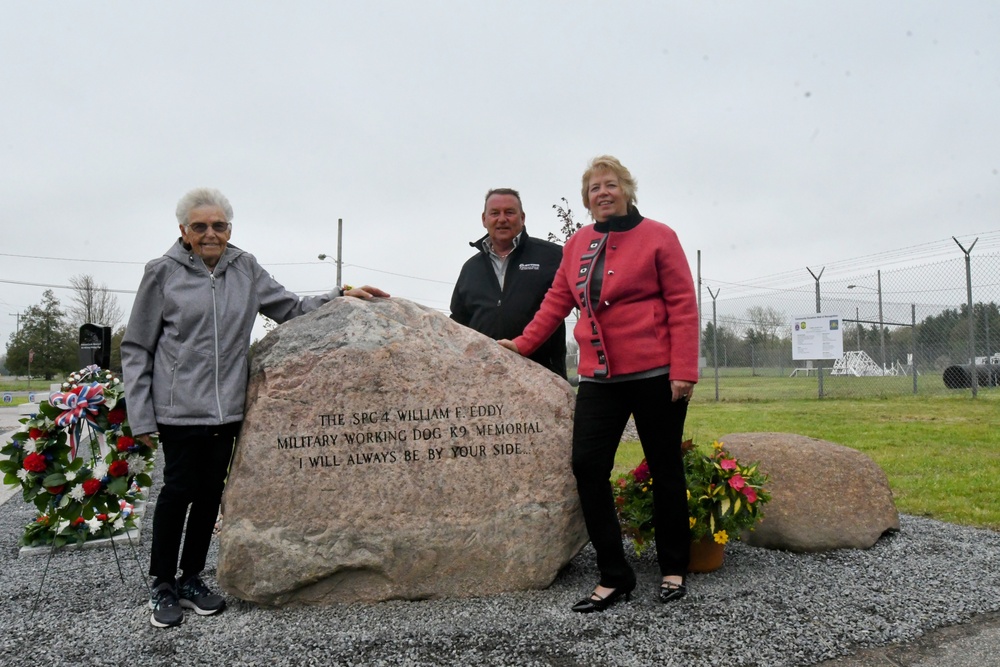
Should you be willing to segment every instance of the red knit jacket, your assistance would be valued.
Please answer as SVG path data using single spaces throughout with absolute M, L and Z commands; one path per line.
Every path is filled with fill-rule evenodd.
M 579 375 L 586 377 L 611 377 L 650 370 L 669 365 L 671 379 L 698 382 L 699 323 L 696 297 L 690 267 L 675 232 L 668 226 L 644 217 L 636 226 L 625 231 L 608 231 L 605 245 L 600 302 L 587 309 L 585 302 L 589 297 L 577 287 L 585 275 L 581 260 L 605 236 L 592 224 L 580 229 L 566 243 L 561 264 L 537 314 L 514 342 L 522 355 L 530 354 L 547 339 L 574 307 L 580 308 L 580 318 L 573 332 L 580 347 Z

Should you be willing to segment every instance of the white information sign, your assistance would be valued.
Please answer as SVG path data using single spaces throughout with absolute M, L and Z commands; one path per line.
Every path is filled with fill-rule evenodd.
M 796 318 L 792 323 L 793 360 L 805 360 L 838 359 L 843 357 L 843 336 L 841 327 L 842 321 L 839 315 L 815 314 Z

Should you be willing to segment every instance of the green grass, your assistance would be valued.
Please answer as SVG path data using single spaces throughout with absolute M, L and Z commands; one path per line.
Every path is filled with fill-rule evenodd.
M 820 396 L 817 375 L 788 377 L 791 369 L 786 368 L 782 375 L 777 368 L 756 369 L 757 375 L 751 375 L 751 369 L 731 368 L 720 370 L 718 393 L 720 401 L 735 401 L 777 399 L 816 399 Z M 863 398 L 913 395 L 913 376 L 877 376 L 873 377 L 831 376 L 825 369 L 823 379 L 823 398 Z M 919 396 L 934 396 L 971 395 L 971 390 L 950 390 L 943 384 L 942 373 L 928 371 L 917 378 L 917 390 Z M 713 369 L 705 369 L 705 373 L 699 382 L 697 394 L 702 398 L 715 398 L 715 378 Z M 995 388 L 979 388 L 983 391 L 996 391 Z
M 688 414 L 685 433 L 702 446 L 731 433 L 769 431 L 795 433 L 838 443 L 864 452 L 885 470 L 900 513 L 932 517 L 939 520 L 1000 530 L 1000 389 L 981 389 L 976 400 L 968 392 L 947 396 L 895 396 L 862 400 L 840 399 L 800 399 L 717 402 L 703 380 Z M 630 470 L 643 458 L 639 443 L 624 443 L 617 454 L 615 475 Z
M 25 378 L 18 379 L 8 376 L 0 377 L 0 396 L 6 392 L 24 392 L 31 391 L 44 397 L 48 396 L 50 382 L 40 378 L 35 378 L 30 381 Z M 13 395 L 11 403 L 4 403 L 0 402 L 0 407 L 14 407 L 28 402 L 28 395 Z
M 16 379 L 12 377 L 6 376 L 0 379 L 0 393 L 7 391 L 34 391 L 47 390 L 50 384 L 56 380 L 47 381 L 42 378 L 35 378 L 29 381 L 25 378 L 20 379 Z

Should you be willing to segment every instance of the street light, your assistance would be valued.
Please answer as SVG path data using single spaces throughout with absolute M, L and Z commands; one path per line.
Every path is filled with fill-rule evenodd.
M 331 258 L 331 261 L 334 261 L 337 267 L 336 276 L 336 285 L 338 289 L 342 287 L 342 277 L 341 273 L 342 263 L 342 237 L 343 221 L 339 217 L 338 221 L 337 238 L 337 256 L 335 260 Z M 322 260 L 326 260 L 329 256 L 323 253 L 318 255 L 318 259 Z
M 882 288 L 881 279 L 881 271 L 877 270 L 877 289 L 861 285 L 852 284 L 847 286 L 848 289 L 858 288 L 871 290 L 877 292 L 879 317 L 880 339 L 880 346 L 882 374 L 885 375 L 885 361 L 886 363 L 885 346 L 884 326 L 883 309 Z
M 337 288 L 341 288 L 341 263 L 335 259 L 328 256 L 327 254 L 322 253 L 317 256 L 319 260 L 329 260 L 335 264 L 337 268 L 336 271 L 336 284 Z

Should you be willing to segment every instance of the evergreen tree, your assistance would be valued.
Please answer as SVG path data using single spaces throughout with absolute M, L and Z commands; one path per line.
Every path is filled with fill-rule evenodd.
M 51 290 L 45 290 L 41 304 L 29 307 L 22 316 L 20 330 L 11 336 L 7 346 L 7 367 L 13 374 L 41 376 L 50 381 L 57 375 L 76 369 L 78 343 L 72 327 L 67 323 L 65 314 L 60 308 L 59 301 Z

